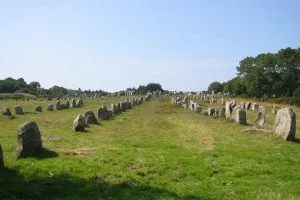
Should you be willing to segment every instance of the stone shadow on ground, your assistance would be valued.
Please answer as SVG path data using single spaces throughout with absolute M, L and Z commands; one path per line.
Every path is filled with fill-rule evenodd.
M 169 191 L 165 189 L 141 184 L 137 183 L 133 180 L 129 180 L 116 184 L 114 184 L 107 182 L 97 175 L 86 179 L 72 176 L 68 174 L 49 175 L 48 177 L 44 178 L 34 177 L 24 178 L 18 174 L 18 171 L 14 169 L 6 169 L 2 173 L 0 177 L 0 199 L 20 199 L 24 200 L 43 199 L 129 199 L 127 200 L 136 199 L 143 199 L 147 200 L 158 199 L 175 199 L 190 200 L 213 199 L 206 197 L 199 197 L 191 195 L 183 196 L 177 194 L 177 193 Z
M 36 156 L 34 156 L 38 159 L 53 158 L 55 158 L 59 156 L 59 154 L 54 151 L 48 149 L 43 147 L 40 153 Z

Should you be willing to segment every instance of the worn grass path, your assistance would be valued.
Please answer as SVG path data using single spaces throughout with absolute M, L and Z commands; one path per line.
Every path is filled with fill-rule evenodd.
M 300 161 L 300 144 L 284 141 L 275 136 L 268 134 L 242 134 L 243 127 L 227 121 L 212 118 L 171 106 L 169 102 L 156 99 L 138 107 L 116 116 L 112 120 L 104 121 L 99 125 L 90 126 L 87 133 L 73 133 L 71 125 L 76 115 L 88 109 L 96 110 L 100 102 L 92 101 L 87 101 L 85 107 L 60 111 L 37 113 L 31 113 L 11 119 L 0 115 L 0 140 L 4 153 L 4 157 L 7 169 L 0 179 L 0 199 L 24 198 L 29 199 L 300 199 L 300 175 L 299 171 Z M 38 158 L 29 158 L 16 161 L 15 157 L 17 128 L 21 123 L 32 119 L 37 122 L 43 137 L 43 145 L 46 149 L 42 157 Z M 33 110 L 33 103 L 25 102 L 27 109 Z M 5 103 L 11 105 L 16 102 L 9 102 Z

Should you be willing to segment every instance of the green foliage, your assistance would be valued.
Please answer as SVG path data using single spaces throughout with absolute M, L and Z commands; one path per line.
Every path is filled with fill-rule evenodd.
M 300 49 L 285 48 L 280 50 L 276 53 L 264 53 L 260 54 L 255 57 L 246 57 L 245 59 L 241 60 L 238 67 L 236 67 L 237 71 L 237 77 L 229 81 L 224 84 L 224 92 L 234 93 L 237 95 L 245 95 L 253 97 L 261 97 L 265 95 L 270 97 L 274 96 L 278 97 L 283 96 L 289 97 L 293 97 L 296 89 L 299 87 L 300 81 Z
M 216 82 L 212 82 L 208 87 L 208 92 L 210 92 L 214 91 L 216 93 L 224 91 L 223 90 L 223 86 L 220 82 L 214 81 Z
M 163 91 L 162 86 L 158 83 L 150 83 L 145 86 L 143 85 L 140 85 L 136 91 L 139 94 L 146 94 L 148 92 L 159 91 Z

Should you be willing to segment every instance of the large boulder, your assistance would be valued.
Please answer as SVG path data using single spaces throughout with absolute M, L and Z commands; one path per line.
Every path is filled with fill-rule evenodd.
M 59 99 L 56 103 L 56 110 L 61 110 L 61 104 Z
M 266 113 L 266 109 L 261 109 L 257 114 L 254 124 L 254 127 L 259 129 L 263 129 L 264 127 Z
M 79 99 L 76 101 L 76 106 L 74 107 L 80 107 L 81 105 L 81 103 Z
M 19 128 L 18 131 L 18 143 L 17 154 L 17 158 L 25 157 L 29 157 L 38 155 L 42 150 L 42 144 L 41 135 L 37 124 L 33 121 L 22 124 Z
M 272 113 L 275 114 L 277 114 L 277 112 L 280 108 L 274 105 L 273 105 L 272 109 Z
M 20 105 L 16 105 L 18 106 L 15 106 L 15 114 L 23 115 L 24 114 L 23 109 Z
M 0 173 L 4 168 L 4 162 L 2 149 L 0 144 Z
M 278 110 L 274 125 L 273 129 L 275 134 L 280 135 L 281 135 L 284 140 L 287 140 L 292 141 L 295 139 L 296 129 L 296 115 L 294 111 L 292 109 L 288 108 L 283 108 L 279 110 Z
M 207 111 L 209 116 L 213 116 L 215 112 L 215 108 L 208 108 Z
M 112 110 L 107 109 L 107 112 L 108 118 L 112 118 L 113 114 Z
M 47 111 L 53 111 L 54 110 L 53 105 L 51 102 L 47 107 Z
M 111 110 L 114 114 L 118 114 L 119 112 L 116 105 L 115 104 L 111 104 Z
M 71 106 L 72 108 L 76 108 L 76 100 L 73 98 L 71 102 Z
M 126 110 L 126 105 L 125 107 L 126 102 L 120 102 L 120 111 L 123 112 Z
M 249 110 L 251 106 L 251 102 L 246 102 L 245 105 L 245 109 L 248 110 Z
M 11 110 L 10 112 L 9 108 L 5 107 L 3 107 L 1 111 L 1 114 L 4 115 L 10 116 L 11 114 Z
M 246 111 L 243 109 L 239 107 L 240 108 L 235 109 L 233 113 L 234 115 L 234 119 L 236 123 L 242 124 L 246 125 Z
M 106 107 L 102 105 L 98 110 L 98 118 L 103 120 L 107 120 L 109 118 L 107 112 L 107 108 Z
M 252 110 L 254 111 L 258 111 L 259 107 L 260 106 L 256 103 L 253 103 L 252 106 Z
M 219 113 L 216 115 L 219 117 L 225 117 L 225 108 L 223 107 L 221 107 L 217 109 L 219 111 L 215 113 Z
M 232 105 L 231 107 L 232 103 L 228 101 L 226 101 L 225 106 L 225 114 L 226 118 L 230 118 L 231 114 L 232 114 Z
M 69 109 L 70 108 L 70 104 L 69 101 L 66 101 L 65 105 L 65 109 Z
M 98 124 L 98 122 L 93 111 L 91 110 L 89 110 L 85 112 L 84 115 L 85 120 L 86 124 Z
M 40 105 L 38 105 L 35 109 L 36 112 L 42 112 L 42 106 Z
M 84 131 L 86 126 L 87 126 L 85 120 L 85 119 L 82 115 L 78 115 L 73 122 L 73 130 L 76 132 L 80 131 Z

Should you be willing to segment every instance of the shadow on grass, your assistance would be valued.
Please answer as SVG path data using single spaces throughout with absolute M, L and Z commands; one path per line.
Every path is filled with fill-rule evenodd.
M 186 196 L 179 196 L 177 193 L 169 191 L 165 189 L 144 185 L 140 185 L 131 180 L 115 184 L 109 183 L 98 176 L 94 176 L 87 179 L 75 177 L 65 174 L 54 175 L 44 178 L 31 177 L 26 179 L 19 175 L 16 170 L 5 169 L 0 178 L 0 199 L 25 199 L 23 200 L 32 199 L 129 199 L 127 200 L 136 199 L 180 199 L 184 200 L 199 199 L 209 199 L 203 197 L 203 198 L 190 195 Z
M 59 154 L 54 151 L 50 150 L 46 148 L 42 148 L 42 151 L 35 157 L 38 159 L 53 158 L 55 158 L 59 156 Z

